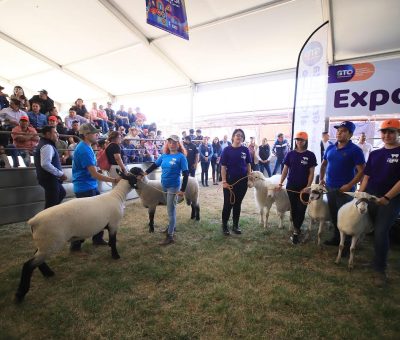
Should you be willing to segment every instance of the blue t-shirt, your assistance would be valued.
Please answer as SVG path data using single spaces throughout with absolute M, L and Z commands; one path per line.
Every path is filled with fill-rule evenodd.
M 349 141 L 346 146 L 340 149 L 336 148 L 338 143 L 329 146 L 326 150 L 323 159 L 328 161 L 326 176 L 326 182 L 327 186 L 334 189 L 338 189 L 342 186 L 350 182 L 354 177 L 356 173 L 356 165 L 361 165 L 365 164 L 365 160 L 363 152 L 358 146 Z M 355 190 L 354 186 L 351 191 Z
M 308 150 L 302 153 L 295 150 L 289 152 L 286 156 L 284 160 L 284 164 L 288 166 L 289 170 L 288 175 L 288 181 L 286 187 L 292 190 L 300 190 L 306 187 L 308 183 L 309 169 L 317 165 L 316 157 L 314 153 Z
M 243 177 L 247 175 L 247 164 L 251 164 L 251 158 L 250 153 L 248 148 L 244 146 L 234 147 L 232 145 L 225 147 L 222 152 L 220 161 L 221 165 L 226 166 L 227 176 L 227 181 L 232 182 L 238 180 Z
M 76 147 L 74 153 L 72 168 L 72 173 L 73 185 L 74 193 L 78 193 L 87 191 L 97 189 L 97 180 L 92 177 L 88 169 L 89 166 L 96 166 L 96 158 L 93 149 L 81 140 Z
M 389 149 L 382 148 L 371 152 L 370 154 L 364 171 L 365 175 L 369 176 L 368 184 L 366 190 L 368 193 L 379 196 L 384 196 L 400 179 L 400 147 Z
M 184 154 L 179 152 L 176 154 L 163 154 L 157 159 L 155 163 L 157 166 L 161 166 L 162 170 L 161 181 L 163 188 L 175 188 L 180 186 L 181 172 L 188 170 L 188 163 L 186 158 Z

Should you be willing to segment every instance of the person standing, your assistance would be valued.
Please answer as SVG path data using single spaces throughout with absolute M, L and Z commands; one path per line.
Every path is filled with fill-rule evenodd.
M 213 152 L 211 160 L 212 173 L 213 183 L 214 185 L 218 185 L 218 183 L 220 176 L 220 159 L 222 152 L 222 148 L 220 143 L 218 137 L 215 137 L 212 143 L 212 150 Z
M 276 161 L 272 175 L 278 174 L 277 173 L 279 169 L 280 174 L 281 173 L 283 168 L 283 161 L 285 157 L 289 150 L 289 145 L 288 141 L 284 138 L 283 133 L 279 133 L 277 136 L 277 139 L 274 144 L 272 149 L 272 153 L 277 157 Z
M 56 142 L 59 140 L 57 131 L 55 126 L 45 126 L 42 130 L 42 136 L 34 154 L 34 162 L 36 169 L 37 179 L 40 186 L 42 186 L 45 192 L 45 209 L 60 204 L 67 194 L 62 184 L 67 178 L 62 169 L 59 154 L 56 148 Z
M 257 171 L 259 170 L 259 166 L 258 165 L 259 161 L 257 156 L 258 152 L 258 147 L 255 142 L 255 138 L 254 137 L 250 137 L 250 142 L 248 146 L 248 148 L 250 152 L 252 162 L 251 163 L 252 171 Z
M 257 157 L 259 161 L 258 163 L 259 167 L 259 171 L 263 173 L 264 175 L 264 169 L 266 170 L 269 177 L 271 177 L 270 160 L 272 156 L 271 152 L 270 147 L 267 141 L 267 138 L 263 138 L 262 141 L 262 145 L 259 146 L 257 152 Z
M 49 97 L 48 96 L 48 92 L 44 89 L 38 91 L 40 95 L 36 95 L 32 97 L 29 101 L 31 107 L 34 102 L 39 103 L 40 107 L 40 112 L 43 114 L 48 114 L 54 106 L 54 101 Z
M 221 152 L 228 146 L 232 145 L 232 143 L 228 140 L 228 136 L 226 135 L 225 134 L 222 141 L 220 141 L 222 151 Z
M 186 157 L 186 151 L 180 142 L 179 136 L 175 135 L 171 135 L 167 140 L 164 148 L 164 152 L 144 173 L 145 176 L 149 174 L 160 166 L 162 170 L 161 183 L 166 196 L 168 216 L 169 216 L 169 221 L 166 239 L 159 244 L 161 245 L 168 245 L 174 243 L 174 235 L 176 227 L 176 212 L 177 196 L 183 198 L 188 181 L 189 174 L 188 163 Z M 183 179 L 181 184 L 181 174 L 183 174 Z
M 116 171 L 118 167 L 123 173 L 127 173 L 123 160 L 123 152 L 121 148 L 121 135 L 116 131 L 110 131 L 108 138 L 108 144 L 105 149 L 106 155 L 108 161 L 111 166 L 109 173 L 110 177 L 115 178 L 119 177 Z M 113 183 L 113 187 L 116 185 Z
M 335 144 L 329 146 L 325 152 L 320 171 L 320 184 L 327 186 L 328 192 L 327 196 L 329 208 L 334 229 L 334 235 L 331 239 L 324 242 L 325 245 L 330 245 L 337 246 L 340 242 L 340 234 L 337 225 L 337 213 L 341 206 L 353 199 L 350 195 L 345 194 L 345 192 L 350 192 L 355 190 L 355 186 L 362 178 L 365 165 L 365 160 L 362 150 L 350 141 L 355 129 L 355 125 L 350 121 L 344 121 L 334 127 L 337 131 L 336 135 L 337 141 Z M 348 247 L 348 241 L 346 241 L 346 250 Z
M 375 253 L 373 263 L 373 268 L 375 271 L 375 285 L 380 287 L 386 285 L 387 281 L 386 271 L 389 248 L 389 232 L 400 212 L 400 143 L 399 139 L 400 131 L 400 121 L 396 119 L 389 119 L 382 122 L 380 129 L 381 137 L 384 144 L 383 148 L 371 152 L 370 156 L 365 167 L 363 180 L 360 187 L 360 191 L 365 191 L 378 197 L 377 202 L 371 201 L 368 207 L 370 215 L 372 219 L 374 227 L 374 247 Z
M 208 137 L 204 137 L 202 142 L 199 147 L 199 149 L 200 159 L 202 172 L 201 173 L 201 180 L 203 187 L 206 186 L 208 187 L 208 175 L 211 159 L 213 155 L 213 150 L 211 146 L 208 142 Z
M 73 188 L 76 197 L 78 198 L 95 196 L 100 194 L 98 187 L 97 180 L 101 181 L 110 182 L 116 184 L 120 178 L 114 178 L 107 176 L 105 176 L 97 172 L 96 163 L 96 158 L 91 145 L 97 142 L 97 135 L 101 131 L 89 123 L 80 126 L 79 133 L 82 140 L 75 148 L 72 169 Z M 109 245 L 103 239 L 104 232 L 102 231 L 92 237 L 93 245 Z M 77 241 L 71 242 L 71 250 L 78 251 L 81 249 L 82 240 Z
M 329 146 L 333 144 L 329 139 L 330 137 L 328 132 L 327 131 L 323 131 L 325 132 L 322 132 L 322 138 L 320 143 L 321 157 L 321 162 L 323 161 L 323 157 L 326 150 Z
M 236 234 L 242 234 L 241 230 L 239 226 L 239 222 L 241 210 L 241 203 L 247 191 L 248 176 L 251 174 L 251 156 L 248 148 L 242 145 L 245 140 L 245 135 L 242 129 L 235 129 L 232 135 L 232 145 L 227 147 L 222 151 L 221 160 L 221 173 L 223 186 L 224 202 L 222 213 L 222 230 L 225 236 L 230 235 L 228 223 L 232 209 L 233 209 L 233 222 L 232 231 Z M 234 202 L 231 202 L 231 189 L 234 194 Z
M 187 152 L 186 158 L 187 158 L 189 173 L 190 177 L 195 177 L 197 166 L 199 162 L 199 151 L 197 147 L 192 141 L 191 137 L 190 136 L 186 136 L 184 140 L 184 145 Z
M 316 157 L 314 153 L 308 150 L 308 134 L 305 132 L 298 132 L 295 136 L 295 149 L 289 152 L 286 156 L 284 162 L 284 166 L 279 186 L 281 188 L 287 176 L 288 179 L 286 187 L 288 189 L 287 194 L 288 194 L 291 208 L 291 212 L 294 228 L 293 234 L 290 238 L 293 244 L 298 244 L 302 226 L 305 216 L 307 205 L 303 204 L 300 199 L 300 193 L 296 193 L 306 188 L 311 186 L 314 178 L 314 171 L 317 164 Z
M 366 136 L 365 132 L 361 132 L 357 146 L 359 146 L 363 152 L 365 159 L 366 163 L 367 162 L 369 155 L 373 149 L 373 147 L 370 143 L 366 142 Z

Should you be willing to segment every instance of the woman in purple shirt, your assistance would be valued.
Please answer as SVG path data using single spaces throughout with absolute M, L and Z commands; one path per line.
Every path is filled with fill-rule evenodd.
M 233 210 L 233 224 L 232 231 L 236 234 L 241 234 L 239 222 L 242 201 L 247 191 L 247 184 L 248 180 L 247 176 L 251 174 L 251 159 L 249 149 L 242 145 L 245 139 L 245 135 L 242 129 L 235 129 L 232 135 L 232 145 L 226 147 L 221 154 L 221 174 L 223 186 L 224 200 L 224 204 L 222 214 L 222 227 L 224 235 L 228 236 L 230 233 L 228 227 L 228 223 L 232 208 Z M 229 189 L 232 184 L 234 186 L 230 189 L 233 191 L 235 199 L 232 205 L 231 202 L 231 194 Z
M 307 206 L 301 202 L 299 192 L 303 189 L 308 187 L 312 184 L 314 176 L 314 171 L 317 163 L 315 154 L 307 149 L 308 145 L 308 134 L 305 132 L 298 132 L 295 136 L 295 149 L 289 152 L 286 156 L 283 163 L 284 165 L 283 171 L 281 177 L 280 188 L 288 175 L 288 179 L 286 188 L 293 191 L 287 191 L 289 197 L 291 208 L 291 212 L 294 228 L 293 234 L 290 238 L 293 244 L 299 244 L 299 237 Z
M 381 287 L 387 284 L 386 268 L 387 266 L 387 259 L 389 248 L 389 232 L 400 212 L 400 144 L 399 140 L 400 128 L 400 121 L 395 119 L 390 119 L 383 122 L 380 129 L 381 137 L 385 147 L 371 152 L 366 165 L 360 191 L 365 191 L 378 197 L 378 201 L 369 203 L 369 212 L 373 221 L 374 227 L 374 242 L 375 254 L 373 262 L 373 267 L 376 273 L 374 280 L 376 285 Z

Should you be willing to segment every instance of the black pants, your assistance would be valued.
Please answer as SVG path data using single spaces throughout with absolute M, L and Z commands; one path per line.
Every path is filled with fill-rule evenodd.
M 60 181 L 55 177 L 52 178 L 47 180 L 41 181 L 39 181 L 39 184 L 44 188 L 45 192 L 45 209 L 60 204 L 65 197 L 66 196 L 66 192 Z
M 197 169 L 192 166 L 195 164 L 188 164 L 189 170 L 189 176 L 191 177 L 195 177 L 196 170 Z
M 291 209 L 291 214 L 293 222 L 294 227 L 296 232 L 300 232 L 301 227 L 304 221 L 307 205 L 303 204 L 300 200 L 300 195 L 301 194 L 288 191 L 287 193 L 288 193 Z M 308 195 L 303 194 L 303 198 L 304 200 L 308 200 Z M 295 189 L 291 189 L 291 190 L 300 191 L 300 190 Z
M 220 165 L 221 164 L 217 163 L 217 158 L 212 158 L 211 162 L 212 172 L 212 177 L 215 182 L 219 181 L 220 173 Z
M 208 174 L 210 163 L 211 162 L 201 162 L 201 170 L 202 168 L 201 177 L 202 185 L 207 184 L 208 180 Z
M 75 193 L 76 198 L 92 197 L 98 195 L 100 195 L 100 192 L 96 189 L 92 189 L 94 190 L 91 190 L 83 192 Z M 101 231 L 92 237 L 92 241 L 95 242 L 101 241 L 103 240 L 103 236 L 104 232 L 103 230 Z M 72 245 L 74 245 L 82 243 L 84 240 L 80 240 L 72 242 Z
M 337 219 L 338 211 L 342 206 L 348 202 L 350 202 L 353 198 L 352 196 L 342 193 L 337 189 L 328 188 L 328 195 L 327 193 L 328 204 L 331 216 L 331 219 L 334 226 L 334 237 L 336 240 L 340 240 L 340 234 L 337 225 Z
M 230 216 L 232 208 L 233 210 L 233 226 L 239 226 L 239 221 L 241 210 L 241 204 L 245 195 L 247 191 L 247 187 L 248 179 L 246 178 L 235 184 L 232 189 L 235 195 L 235 201 L 233 205 L 231 204 L 230 199 L 230 191 L 225 188 L 223 189 L 224 199 L 224 203 L 222 213 L 222 222 L 223 226 L 227 226 Z M 238 180 L 228 180 L 228 184 L 232 184 Z

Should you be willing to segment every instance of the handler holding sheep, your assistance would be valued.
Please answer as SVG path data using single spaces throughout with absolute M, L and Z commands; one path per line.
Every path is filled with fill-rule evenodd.
M 245 135 L 242 129 L 235 129 L 232 135 L 232 145 L 226 147 L 223 151 L 221 157 L 221 173 L 223 186 L 224 200 L 222 215 L 222 231 L 226 236 L 230 235 L 228 224 L 232 208 L 233 208 L 233 222 L 232 231 L 236 234 L 241 234 L 241 230 L 239 226 L 239 221 L 241 210 L 241 203 L 247 191 L 248 176 L 251 174 L 251 156 L 248 148 L 242 145 L 245 140 Z
M 374 242 L 375 254 L 373 262 L 373 267 L 376 272 L 375 279 L 376 286 L 384 286 L 387 282 L 386 270 L 387 264 L 387 259 L 389 248 L 389 232 L 400 212 L 400 144 L 399 140 L 400 126 L 400 121 L 395 119 L 389 119 L 382 123 L 380 128 L 381 138 L 384 143 L 384 147 L 371 152 L 365 170 L 365 175 L 359 190 L 379 197 L 376 203 L 372 201 L 369 205 L 369 212 L 373 221 L 374 229 Z
M 97 129 L 89 123 L 80 126 L 79 133 L 82 140 L 77 146 L 75 150 L 72 168 L 73 185 L 75 196 L 78 198 L 95 196 L 100 194 L 98 187 L 97 180 L 114 183 L 118 183 L 120 178 L 114 178 L 103 175 L 97 172 L 95 155 L 91 145 L 97 142 L 97 135 L 101 130 Z M 108 243 L 104 241 L 103 236 L 104 232 L 102 231 L 92 237 L 93 245 L 108 245 Z M 83 240 L 79 240 L 71 243 L 71 251 L 80 251 Z
M 317 164 L 316 157 L 314 153 L 308 150 L 308 134 L 305 132 L 298 132 L 295 136 L 295 149 L 289 152 L 286 156 L 283 162 L 284 166 L 279 186 L 281 188 L 287 176 L 288 180 L 286 187 L 290 202 L 292 218 L 294 227 L 293 235 L 290 238 L 293 244 L 298 244 L 301 231 L 301 227 L 304 219 L 307 206 L 302 203 L 300 199 L 300 191 L 311 186 L 314 178 L 314 171 Z
M 162 169 L 161 182 L 164 192 L 166 192 L 167 209 L 169 218 L 169 226 L 168 224 L 166 239 L 159 244 L 161 245 L 168 245 L 174 243 L 174 235 L 176 227 L 176 212 L 177 196 L 183 198 L 188 181 L 189 174 L 188 163 L 186 157 L 186 150 L 180 142 L 179 136 L 175 135 L 171 135 L 167 140 L 165 145 L 163 154 L 148 168 L 144 174 L 146 176 L 160 166 Z M 182 184 L 180 183 L 181 173 L 183 174 L 183 179 Z

